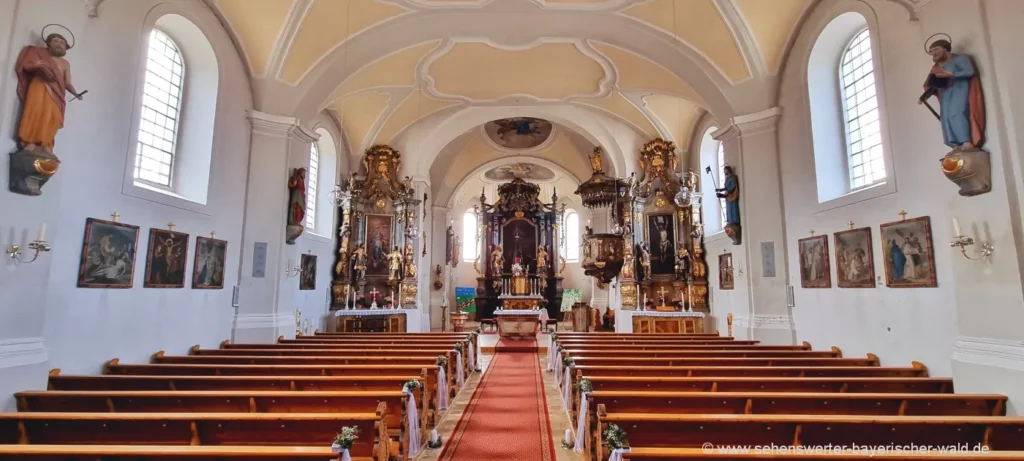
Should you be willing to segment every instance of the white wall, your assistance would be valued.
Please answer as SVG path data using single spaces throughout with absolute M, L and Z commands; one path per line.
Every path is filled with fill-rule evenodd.
M 957 390 L 986 388 L 996 393 L 1010 390 L 993 388 L 1005 372 L 954 374 L 950 356 L 955 343 L 971 337 L 989 338 L 999 344 L 1020 343 L 1024 319 L 1019 262 L 1021 226 L 1018 199 L 1020 187 L 1020 145 L 1014 134 L 1021 129 L 1019 118 L 1011 118 L 1013 103 L 1022 97 L 1021 91 L 1003 92 L 1023 71 L 1015 41 L 1021 39 L 1020 20 L 1024 15 L 1024 4 L 1012 1 L 934 0 L 919 10 L 919 22 L 908 21 L 908 12 L 894 2 L 840 0 L 820 3 L 808 17 L 782 72 L 778 105 L 784 110 L 779 125 L 779 145 L 790 269 L 795 290 L 794 318 L 799 339 L 811 342 L 817 349 L 837 345 L 847 357 L 876 353 L 885 365 L 905 366 L 916 359 L 928 366 L 933 376 L 955 376 Z M 881 108 L 885 146 L 894 162 L 886 166 L 890 181 L 896 182 L 894 192 L 825 210 L 819 208 L 807 85 L 807 61 L 815 38 L 831 19 L 847 11 L 858 11 L 867 18 L 875 45 L 875 69 Z M 925 38 L 939 31 L 952 35 L 955 51 L 973 55 L 982 77 L 988 114 L 987 149 L 992 152 L 993 192 L 969 198 L 959 196 L 955 185 L 943 177 L 936 161 L 947 152 L 937 120 L 915 101 L 932 62 L 923 49 Z M 796 241 L 815 229 L 817 235 L 831 234 L 847 229 L 847 221 L 872 228 L 875 268 L 878 281 L 876 288 L 846 289 L 824 289 L 800 289 Z M 931 216 L 938 288 L 885 288 L 879 224 L 898 220 L 901 208 L 911 217 Z M 991 265 L 966 260 L 947 244 L 952 239 L 951 217 L 960 217 L 968 234 L 979 240 L 992 242 L 997 252 Z M 1010 404 L 1021 406 L 1019 389 Z M 830 253 L 832 269 L 835 274 L 835 255 Z M 1019 349 L 1014 353 L 1023 362 L 1024 356 Z M 992 347 L 980 355 L 992 355 Z
M 0 349 L 30 351 L 15 355 L 35 364 L 0 369 L 0 407 L 11 407 L 10 392 L 45 386 L 45 369 L 60 368 L 66 373 L 97 373 L 104 361 L 117 357 L 126 362 L 142 362 L 159 349 L 178 355 L 197 343 L 210 348 L 231 335 L 232 287 L 237 281 L 250 128 L 244 114 L 251 106 L 251 95 L 245 70 L 229 38 L 211 12 L 200 2 L 160 2 L 153 0 L 107 3 L 98 18 L 88 18 L 84 5 L 78 0 L 0 1 L 0 66 L 5 70 L 0 85 L 0 150 L 11 152 L 19 103 L 13 96 L 16 80 L 11 68 L 23 45 L 38 42 L 40 26 L 57 21 L 73 30 L 78 42 L 68 55 L 78 90 L 90 90 L 84 101 L 69 103 L 65 126 L 57 138 L 55 152 L 62 159 L 61 169 L 36 198 L 0 191 L 0 205 L 6 219 L 0 225 L 0 239 L 4 244 L 28 242 L 41 220 L 49 223 L 48 238 L 54 249 L 31 265 L 7 266 L 0 274 Z M 202 211 L 190 211 L 124 195 L 121 191 L 126 162 L 131 162 L 135 146 L 130 144 L 132 119 L 137 110 L 136 90 L 143 77 L 138 71 L 147 43 L 143 24 L 155 19 L 149 16 L 159 2 L 163 8 L 189 18 L 205 32 L 218 57 L 220 77 L 209 200 Z M 112 212 L 120 212 L 122 222 L 141 226 L 134 285 L 131 289 L 79 289 L 76 285 L 85 221 L 89 216 L 107 220 Z M 149 228 L 163 228 L 173 220 L 177 230 L 191 234 L 185 289 L 142 289 Z M 194 290 L 190 288 L 195 237 L 213 232 L 228 242 L 225 290 Z M 5 158 L 1 175 L 6 182 L 8 163 Z

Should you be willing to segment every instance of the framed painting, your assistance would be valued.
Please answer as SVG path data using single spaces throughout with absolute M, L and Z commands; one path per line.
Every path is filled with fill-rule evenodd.
M 722 290 L 734 290 L 734 267 L 731 253 L 727 253 L 719 255 L 719 288 Z
M 675 238 L 674 219 L 672 214 L 647 215 L 647 241 L 649 242 L 651 258 L 651 271 L 653 275 L 664 274 L 675 275 Z
M 880 229 L 886 280 L 886 286 L 895 288 L 906 287 L 937 287 L 934 253 L 929 217 L 919 217 L 880 225 Z
M 188 251 L 189 238 L 188 234 L 162 229 L 151 228 L 149 238 L 144 279 L 144 288 L 183 288 L 185 281 L 185 270 Z
M 875 288 L 875 279 L 871 233 L 871 228 L 861 228 L 834 233 L 837 279 L 837 285 L 841 288 Z
M 299 290 L 314 290 L 316 286 L 317 266 L 317 256 L 310 254 L 302 254 L 300 260 Z
M 223 289 L 227 242 L 222 240 L 204 237 L 197 237 L 193 272 L 192 289 Z
M 92 218 L 87 218 L 80 264 L 77 286 L 87 288 L 129 288 L 133 286 L 139 227 L 132 225 Z
M 801 283 L 802 288 L 831 288 L 831 281 L 829 252 L 827 235 L 804 238 L 798 241 L 798 247 Z
M 392 243 L 393 227 L 393 217 L 385 215 L 366 215 L 366 228 L 365 233 L 366 239 L 367 263 L 366 276 L 388 276 L 388 265 L 387 256 L 393 249 Z

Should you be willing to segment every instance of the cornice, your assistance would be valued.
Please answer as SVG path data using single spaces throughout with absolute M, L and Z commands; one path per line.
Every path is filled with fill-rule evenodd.
M 301 126 L 298 119 L 294 117 L 274 115 L 255 110 L 249 110 L 247 114 L 254 132 L 270 136 L 296 139 L 303 142 L 312 142 L 318 140 L 320 135 Z
M 731 124 L 728 126 L 712 133 L 712 138 L 716 140 L 724 142 L 738 137 L 759 134 L 776 130 L 778 120 L 782 114 L 782 107 L 774 107 L 769 109 L 755 113 L 737 116 L 730 119 Z
M 734 327 L 749 327 L 757 329 L 778 330 L 795 330 L 795 321 L 789 315 L 754 315 L 752 316 L 734 316 Z
M 960 336 L 953 347 L 952 360 L 981 365 L 1024 371 L 1024 341 L 1013 341 L 990 338 Z
M 48 350 L 45 345 L 43 337 L 28 337 L 26 338 L 20 338 L 0 340 L 0 369 L 44 363 L 48 360 Z

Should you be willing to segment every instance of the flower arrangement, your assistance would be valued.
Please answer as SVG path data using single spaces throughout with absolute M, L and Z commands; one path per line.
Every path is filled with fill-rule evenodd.
M 588 379 L 582 379 L 575 384 L 575 388 L 580 394 L 593 392 L 593 387 L 592 382 Z
M 448 358 L 443 355 L 438 355 L 436 364 L 437 366 L 442 368 L 447 369 Z
M 603 432 L 604 444 L 611 450 L 628 448 L 629 444 L 628 442 L 627 433 L 614 423 L 609 423 L 607 429 Z
M 564 366 L 574 366 L 575 364 L 574 359 L 570 356 L 563 356 L 562 361 Z
M 403 387 L 403 391 L 413 392 L 418 389 L 422 389 L 423 387 L 422 383 L 416 379 L 410 379 L 404 383 Z
M 455 346 L 455 350 L 461 353 L 462 351 L 463 353 L 464 345 L 463 343 L 462 343 L 457 343 Z
M 353 426 L 342 427 L 341 432 L 336 435 L 333 441 L 332 448 L 335 452 L 339 452 L 350 449 L 356 439 L 358 439 L 358 429 Z

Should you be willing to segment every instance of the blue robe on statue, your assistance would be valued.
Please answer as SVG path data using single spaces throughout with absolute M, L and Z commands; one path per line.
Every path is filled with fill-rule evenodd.
M 895 240 L 890 240 L 890 254 L 892 265 L 892 274 L 894 280 L 902 280 L 904 277 L 905 266 L 907 259 L 901 247 L 897 244 Z
M 945 144 L 950 147 L 957 147 L 972 141 L 972 135 L 970 121 L 970 109 L 969 98 L 971 79 L 975 74 L 975 69 L 969 55 L 955 54 L 940 68 L 944 71 L 949 72 L 953 75 L 951 86 L 943 89 L 939 92 L 940 110 L 940 119 Z
M 736 175 L 726 176 L 724 188 L 727 195 L 726 198 L 726 222 L 729 223 L 739 225 L 740 221 L 739 198 L 737 193 L 738 185 Z

